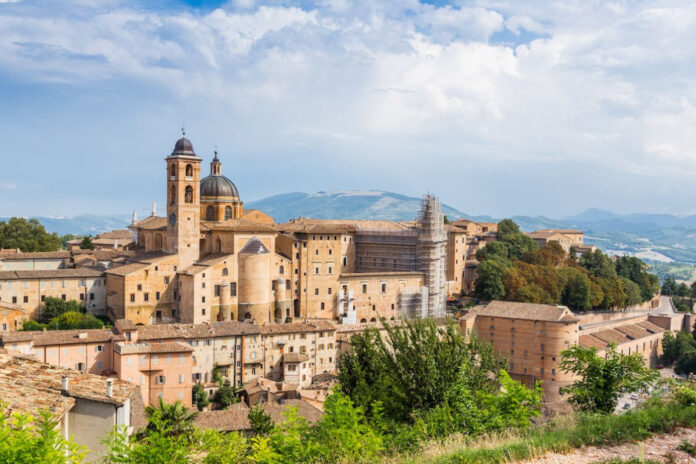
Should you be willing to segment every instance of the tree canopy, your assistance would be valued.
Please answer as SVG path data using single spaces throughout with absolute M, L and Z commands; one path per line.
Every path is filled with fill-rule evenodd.
M 508 219 L 499 222 L 498 241 L 491 242 L 477 251 L 476 256 L 480 263 L 476 271 L 474 294 L 485 301 L 497 299 L 534 303 L 553 304 L 563 304 L 576 311 L 605 310 L 638 304 L 651 298 L 658 289 L 657 277 L 647 272 L 647 267 L 639 258 L 623 257 L 613 260 L 599 250 L 585 252 L 579 259 L 566 253 L 557 241 L 547 242 L 540 250 L 532 239 L 521 232 L 514 222 Z
M 23 252 L 41 252 L 56 251 L 60 249 L 62 245 L 62 239 L 55 233 L 48 233 L 37 219 L 29 219 L 14 217 L 6 221 L 0 221 L 0 248 L 19 249 Z
M 642 356 L 638 353 L 627 355 L 617 352 L 616 347 L 613 343 L 606 351 L 604 356 L 598 356 L 596 348 L 588 348 L 577 345 L 561 352 L 562 359 L 559 365 L 562 370 L 575 374 L 579 379 L 569 386 L 561 389 L 562 393 L 568 393 L 570 402 L 578 406 L 581 410 L 608 413 L 614 412 L 621 394 L 640 390 L 646 387 L 660 376 L 656 371 L 646 368 Z

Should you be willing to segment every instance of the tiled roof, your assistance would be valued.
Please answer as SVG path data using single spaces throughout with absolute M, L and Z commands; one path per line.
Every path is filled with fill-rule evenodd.
M 660 333 L 665 331 L 665 329 L 649 321 L 644 321 L 639 323 L 638 324 L 638 325 L 644 328 L 653 333 Z
M 240 249 L 239 254 L 268 254 L 269 252 L 268 248 L 256 237 L 253 237 Z
M 584 347 L 591 348 L 593 347 L 599 350 L 603 350 L 610 344 L 595 337 L 591 334 L 588 335 L 581 335 L 579 338 L 579 344 Z
M 86 343 L 95 343 L 106 342 L 111 340 L 116 337 L 110 329 L 86 329 L 82 330 L 68 330 L 13 332 L 3 333 L 0 337 L 3 347 L 9 343 L 28 341 L 31 340 L 34 346 L 64 345 Z
M 594 332 L 592 335 L 596 338 L 603 341 L 608 343 L 612 343 L 621 344 L 629 340 L 629 339 L 625 334 L 614 329 L 607 329 L 602 331 Z
M 36 252 L 18 253 L 4 254 L 0 255 L 0 260 L 7 261 L 19 260 L 40 259 L 64 259 L 70 257 L 70 251 L 56 251 L 54 252 Z
M 240 335 L 253 335 L 261 333 L 261 327 L 257 325 L 235 321 L 224 321 L 211 324 L 164 324 L 138 327 L 138 340 L 145 341 L 172 339 L 187 339 L 210 338 Z
M 125 229 L 127 230 L 114 230 L 109 232 L 105 232 L 97 235 L 97 239 L 132 239 L 132 231 Z
M 283 354 L 283 362 L 286 363 L 297 363 L 304 362 L 309 360 L 309 358 L 306 354 L 298 353 L 292 352 L 294 353 L 287 353 Z
M 50 412 L 60 416 L 69 410 L 75 404 L 75 398 L 82 398 L 100 402 L 121 405 L 134 396 L 138 391 L 137 386 L 125 381 L 113 379 L 113 397 L 107 397 L 107 378 L 102 376 L 86 374 L 70 369 L 50 365 L 26 358 L 13 356 L 0 351 L 0 398 L 7 403 L 7 408 L 10 412 L 19 411 L 35 414 L 40 410 L 48 408 Z M 67 397 L 61 393 L 62 376 L 67 376 L 69 380 Z
M 487 316 L 517 319 L 534 320 L 556 322 L 573 322 L 578 321 L 567 307 L 563 306 L 503 301 L 495 300 L 485 305 L 477 306 L 473 310 L 479 316 Z
M 138 222 L 134 225 L 129 227 L 138 228 L 147 230 L 151 230 L 166 229 L 167 223 L 167 219 L 163 217 L 155 217 L 151 216 L 142 220 Z
M 275 233 L 275 228 L 270 224 L 254 222 L 241 219 L 229 220 L 222 222 L 201 221 L 201 229 L 206 230 L 217 230 L 239 232 L 246 232 L 271 233 Z
M 230 405 L 226 410 L 206 411 L 199 412 L 195 420 L 196 426 L 203 430 L 208 429 L 213 429 L 224 432 L 237 431 L 242 431 L 251 430 L 251 424 L 248 418 L 249 409 L 243 402 Z
M 336 234 L 351 233 L 356 232 L 356 228 L 347 220 L 340 223 L 324 223 L 314 220 L 300 219 L 285 223 L 276 225 L 276 229 L 283 232 L 294 233 Z
M 628 325 L 615 327 L 616 330 L 625 334 L 632 339 L 636 339 L 644 337 L 651 335 L 651 333 L 646 329 L 636 324 L 632 324 Z
M 266 413 L 270 416 L 274 424 L 282 424 L 286 419 L 284 412 L 291 407 L 296 407 L 298 411 L 298 415 L 305 418 L 308 424 L 313 424 L 321 420 L 323 413 L 315 407 L 310 404 L 306 401 L 298 399 L 288 399 L 286 400 L 282 400 L 282 403 L 276 403 L 272 402 L 262 404 L 262 407 Z
M 262 334 L 267 335 L 304 332 L 329 331 L 335 331 L 337 327 L 332 322 L 318 320 L 310 323 L 308 322 L 296 322 L 276 324 L 271 324 L 260 326 Z
M 162 252 L 152 252 L 141 254 L 127 258 L 127 264 L 113 268 L 107 271 L 108 274 L 123 276 L 138 272 L 166 259 L 175 257 L 173 255 Z
M 6 271 L 0 271 L 0 280 L 22 280 L 45 279 L 59 279 L 82 278 L 94 278 L 103 276 L 103 272 L 91 269 L 83 268 L 78 269 L 67 269 L 45 270 L 28 270 Z
M 18 311 L 23 313 L 25 311 L 22 307 L 8 302 L 2 301 L 0 299 L 0 308 L 7 310 Z
M 116 343 L 116 352 L 123 354 L 159 353 L 179 353 L 194 352 L 193 348 L 185 344 L 177 342 L 154 342 L 150 343 Z

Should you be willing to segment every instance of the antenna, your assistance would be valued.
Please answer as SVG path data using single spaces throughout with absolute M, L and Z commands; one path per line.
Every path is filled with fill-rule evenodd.
M 184 138 L 186 134 L 185 131 L 185 123 L 182 123 L 181 132 L 182 130 L 182 136 L 184 136 Z

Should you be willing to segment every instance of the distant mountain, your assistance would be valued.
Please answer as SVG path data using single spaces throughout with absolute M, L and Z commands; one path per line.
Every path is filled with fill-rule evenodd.
M 316 219 L 380 219 L 396 221 L 411 220 L 418 216 L 421 205 L 421 199 L 394 193 L 374 190 L 356 191 L 322 191 L 312 194 L 297 192 L 272 196 L 261 200 L 245 203 L 245 208 L 259 209 L 273 217 L 277 222 L 284 222 L 300 216 Z M 443 213 L 451 219 L 456 219 L 468 216 L 450 206 L 443 205 Z
M 131 216 L 127 215 L 99 216 L 99 215 L 84 214 L 68 218 L 66 217 L 36 217 L 43 226 L 50 232 L 55 232 L 61 235 L 67 234 L 84 235 L 95 235 L 102 232 L 126 228 L 131 222 Z M 0 222 L 9 218 L 0 217 Z
M 599 209 L 590 209 L 579 214 L 558 219 L 544 217 L 518 216 L 511 217 L 525 231 L 553 228 L 575 228 L 585 232 L 585 242 L 596 246 L 607 252 L 617 254 L 632 254 L 652 261 L 696 263 L 696 216 L 684 216 L 638 213 L 622 215 Z M 318 219 L 363 219 L 412 220 L 418 216 L 422 199 L 389 192 L 372 190 L 360 191 L 342 190 L 311 193 L 296 192 L 283 194 L 245 203 L 245 207 L 259 209 L 270 215 L 278 222 L 284 222 L 292 218 L 303 216 Z M 125 228 L 130 222 L 130 215 L 105 216 L 85 214 L 69 218 L 38 217 L 40 221 L 50 232 L 81 234 L 94 234 L 109 230 Z M 447 205 L 443 205 L 443 212 L 451 219 L 465 218 L 480 221 L 497 221 L 501 219 L 488 216 L 472 216 Z

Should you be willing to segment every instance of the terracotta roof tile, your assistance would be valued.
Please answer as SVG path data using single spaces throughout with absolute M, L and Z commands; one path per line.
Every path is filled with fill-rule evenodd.
M 556 322 L 574 322 L 578 321 L 567 307 L 563 306 L 503 301 L 496 300 L 484 305 L 473 308 L 478 316 L 486 316 L 507 318 L 533 320 Z
M 103 272 L 91 269 L 83 268 L 78 269 L 67 269 L 45 270 L 28 270 L 6 271 L 0 271 L 0 280 L 16 280 L 49 279 L 60 279 L 83 278 L 94 278 L 103 276 Z

